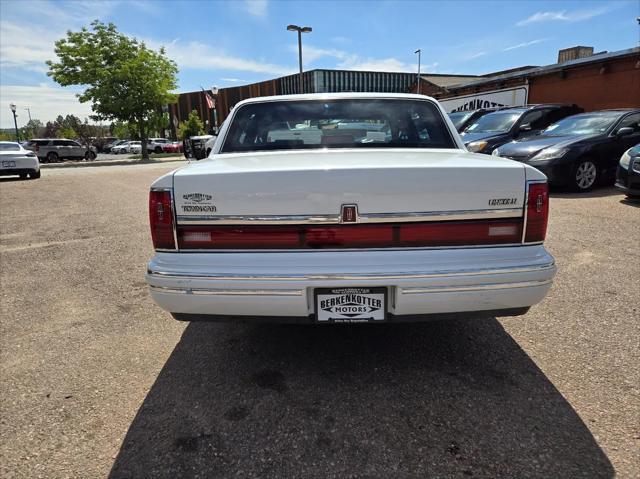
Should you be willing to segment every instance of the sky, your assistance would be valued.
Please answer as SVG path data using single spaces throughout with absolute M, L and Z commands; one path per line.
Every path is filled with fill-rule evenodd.
M 70 1 L 0 0 L 0 129 L 14 126 L 9 103 L 18 105 L 18 126 L 25 125 L 29 116 L 45 122 L 59 115 L 74 114 L 84 119 L 91 113 L 90 104 L 80 104 L 75 96 L 79 88 L 59 86 L 47 76 L 46 60 L 55 60 L 54 41 L 96 19 L 114 23 L 120 31 L 144 41 L 152 48 L 165 47 L 169 57 L 177 62 L 179 91 L 192 91 L 204 88 L 236 86 L 297 72 L 297 34 L 285 30 L 288 23 L 312 27 L 314 32 L 303 34 L 303 69 L 326 68 L 416 72 L 417 66 L 416 48 L 422 49 L 422 72 L 479 74 L 526 65 L 544 65 L 555 63 L 558 49 L 579 45 L 594 46 L 596 51 L 616 51 L 638 46 L 640 42 L 640 27 L 636 19 L 640 14 L 640 0 L 566 1 L 331 1 L 244 0 L 222 1 L 106 1 L 76 0 Z

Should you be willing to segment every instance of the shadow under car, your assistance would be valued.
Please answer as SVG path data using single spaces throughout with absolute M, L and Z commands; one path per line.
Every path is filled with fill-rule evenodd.
M 129 428 L 111 472 L 110 478 L 166 477 L 614 477 L 613 467 L 577 413 L 496 319 L 442 321 L 418 324 L 399 324 L 314 326 L 190 323 L 163 368 Z

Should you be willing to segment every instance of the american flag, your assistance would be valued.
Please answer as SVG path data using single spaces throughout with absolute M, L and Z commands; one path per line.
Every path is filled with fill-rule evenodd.
M 205 98 L 207 103 L 208 109 L 213 109 L 214 107 L 214 100 L 210 94 L 201 87 L 204 94 L 205 94 Z

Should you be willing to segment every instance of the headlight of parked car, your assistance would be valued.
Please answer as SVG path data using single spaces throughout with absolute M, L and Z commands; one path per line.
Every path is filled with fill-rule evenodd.
M 467 144 L 467 149 L 472 152 L 479 152 L 483 150 L 487 145 L 487 141 L 474 141 Z
M 500 153 L 499 147 L 498 149 L 496 149 L 492 152 L 492 156 L 501 156 Z
M 619 162 L 619 165 L 625 169 L 628 169 L 630 161 L 630 150 L 629 148 L 622 156 Z
M 547 148 L 542 150 L 533 157 L 530 161 L 536 162 L 537 161 L 547 161 L 553 159 L 560 158 L 566 154 L 569 151 L 568 148 L 555 148 Z

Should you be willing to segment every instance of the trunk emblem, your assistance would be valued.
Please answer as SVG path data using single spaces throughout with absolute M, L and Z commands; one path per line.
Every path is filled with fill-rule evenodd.
M 187 194 L 183 195 L 183 199 L 194 202 L 199 203 L 204 201 L 208 201 L 212 199 L 212 196 L 207 194 L 199 193 L 189 193 L 191 194 Z
M 358 223 L 358 214 L 357 205 L 342 205 L 341 210 L 340 223 Z

